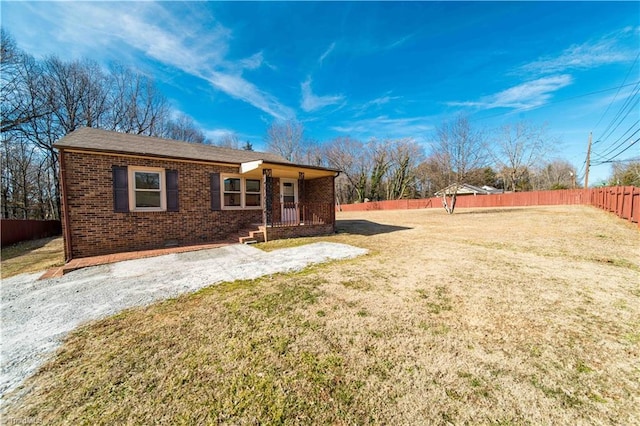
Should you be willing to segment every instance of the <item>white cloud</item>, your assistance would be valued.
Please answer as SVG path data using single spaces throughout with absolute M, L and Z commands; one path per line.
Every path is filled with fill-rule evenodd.
M 220 139 L 226 136 L 233 135 L 237 134 L 234 130 L 222 128 L 220 129 L 213 129 L 205 130 L 204 132 L 207 139 L 211 141 L 216 142 Z
M 561 75 L 546 77 L 518 85 L 498 93 L 494 96 L 493 103 L 494 107 L 530 108 L 544 104 L 551 98 L 553 92 L 571 84 L 573 80 L 570 75 L 565 74 Z
M 379 110 L 385 105 L 394 100 L 402 98 L 398 96 L 391 96 L 391 90 L 384 95 L 371 100 L 359 105 L 354 106 L 355 117 L 366 115 L 369 110 Z
M 609 34 L 594 42 L 588 42 L 571 46 L 563 51 L 559 56 L 547 56 L 522 66 L 520 70 L 527 72 L 531 72 L 548 74 L 573 70 L 589 69 L 609 64 L 626 62 L 634 59 L 637 53 L 637 33 L 637 28 L 635 32 L 633 27 L 627 27 L 619 31 Z M 633 38 L 632 43 L 633 48 L 623 46 L 626 39 L 631 37 Z
M 336 43 L 337 42 L 332 42 L 330 46 L 327 49 L 320 57 L 318 60 L 318 61 L 321 65 L 323 62 L 330 53 L 335 49 Z
M 363 104 L 363 108 L 367 108 L 373 106 L 380 106 L 385 104 L 389 102 L 393 99 L 397 99 L 399 97 L 391 97 L 387 95 L 380 97 L 367 102 Z
M 392 42 L 387 46 L 386 45 L 386 49 L 390 50 L 400 46 L 404 44 L 406 42 L 414 37 L 414 34 L 411 34 L 404 36 Z
M 42 8 L 36 7 L 30 8 L 51 30 L 59 39 L 58 43 L 73 49 L 78 56 L 96 57 L 96 53 L 111 56 L 100 58 L 107 61 L 126 56 L 131 59 L 137 56 L 135 52 L 143 52 L 146 57 L 207 81 L 216 89 L 234 98 L 250 104 L 276 118 L 283 119 L 293 116 L 294 111 L 281 103 L 274 97 L 241 76 L 244 69 L 256 69 L 265 64 L 262 51 L 235 62 L 227 59 L 232 35 L 231 30 L 216 22 L 211 15 L 205 17 L 200 14 L 176 14 L 161 3 L 145 2 L 104 3 L 100 2 L 56 2 L 42 4 Z
M 359 107 L 360 110 L 364 110 L 368 109 L 372 107 L 380 107 L 394 100 L 402 98 L 399 96 L 390 96 L 390 91 L 384 95 L 366 102 Z
M 301 107 L 304 111 L 309 112 L 315 111 L 324 107 L 342 102 L 344 100 L 344 96 L 340 95 L 332 95 L 318 96 L 313 93 L 311 87 L 312 79 L 309 77 L 305 82 L 301 83 L 302 98 L 301 103 Z
M 222 73 L 212 70 L 204 70 L 196 75 L 208 81 L 215 87 L 235 98 L 240 99 L 249 103 L 259 109 L 278 119 L 287 119 L 293 117 L 295 114 L 293 110 L 278 102 L 276 98 L 260 89 L 240 76 Z
M 432 119 L 424 117 L 390 118 L 385 115 L 376 117 L 347 122 L 340 125 L 331 127 L 332 130 L 356 137 L 367 138 L 373 137 L 394 138 L 405 138 L 409 137 L 417 140 L 424 139 L 427 133 L 433 130 Z
M 239 66 L 244 69 L 251 69 L 251 70 L 260 68 L 264 62 L 263 51 L 256 53 L 247 58 L 238 61 Z
M 553 76 L 545 77 L 517 85 L 492 95 L 483 98 L 478 101 L 459 101 L 447 102 L 446 104 L 450 106 L 476 107 L 482 109 L 503 108 L 526 109 L 534 108 L 545 104 L 550 100 L 554 92 L 573 83 L 573 78 L 567 74 L 562 74 Z

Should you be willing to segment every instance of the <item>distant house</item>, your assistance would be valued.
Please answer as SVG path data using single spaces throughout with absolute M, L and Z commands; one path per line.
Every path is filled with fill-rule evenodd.
M 81 128 L 67 135 L 54 145 L 59 152 L 61 175 L 62 220 L 66 259 L 157 248 L 220 241 L 249 234 L 257 240 L 266 240 L 333 233 L 335 224 L 334 196 L 334 179 L 340 171 L 334 169 L 294 164 L 277 155 L 267 153 L 239 150 L 87 128 Z
M 457 196 L 468 195 L 479 195 L 500 194 L 504 192 L 502 189 L 497 189 L 489 186 L 485 186 L 479 187 L 473 185 L 467 184 L 453 184 L 435 193 L 436 196 L 440 197 L 444 195 L 453 195 L 455 190 Z

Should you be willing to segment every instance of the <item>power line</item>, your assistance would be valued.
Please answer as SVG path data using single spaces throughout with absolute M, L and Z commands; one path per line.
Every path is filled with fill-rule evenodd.
M 596 141 L 598 143 L 604 142 L 622 123 L 631 112 L 638 103 L 638 99 L 632 104 L 633 100 L 638 97 L 638 95 L 640 92 L 640 82 L 639 82 L 633 93 L 627 98 L 622 106 L 616 115 L 606 128 L 603 133 Z M 625 113 L 624 117 L 621 118 L 617 125 L 612 128 L 620 116 Z M 628 111 L 624 112 L 628 107 Z
M 634 141 L 627 147 L 623 150 L 619 152 L 615 155 L 609 159 L 598 162 L 593 165 L 600 165 L 602 164 L 616 162 L 615 158 L 621 155 L 633 146 L 640 141 L 640 138 Z
M 607 150 L 602 153 L 593 153 L 597 156 L 603 158 L 607 156 L 612 152 L 619 148 L 621 145 L 640 131 L 640 128 L 627 138 L 625 140 L 626 134 L 632 131 L 634 127 L 640 123 L 640 119 L 628 129 L 618 139 L 612 143 L 612 146 Z M 622 142 L 615 146 L 613 145 L 617 143 L 622 140 Z
M 604 117 L 605 117 L 611 106 L 615 101 L 620 91 L 626 82 L 626 81 L 634 67 L 640 57 L 640 52 L 636 57 L 634 61 L 626 75 L 621 85 L 619 86 L 617 91 L 612 100 L 609 104 L 605 111 L 600 118 L 594 127 L 594 131 L 596 129 Z
M 617 87 L 613 87 L 609 88 L 578 95 L 571 97 L 548 102 L 543 105 L 525 109 L 528 111 L 543 108 L 547 106 L 572 100 L 597 94 L 604 93 L 609 91 L 640 84 L 640 80 L 635 82 L 626 84 Z M 472 121 L 478 121 L 510 114 L 514 112 L 513 110 L 495 114 L 483 117 L 472 119 Z

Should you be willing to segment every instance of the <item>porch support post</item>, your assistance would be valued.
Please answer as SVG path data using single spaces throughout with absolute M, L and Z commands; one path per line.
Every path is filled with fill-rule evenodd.
M 298 183 L 299 192 L 298 196 L 299 202 L 300 204 L 304 205 L 305 201 L 305 182 L 304 178 L 305 176 L 304 172 L 299 172 Z
M 272 208 L 273 188 L 272 169 L 263 169 L 263 189 L 264 195 L 263 222 L 265 226 L 271 225 L 273 224 L 272 213 L 273 215 Z

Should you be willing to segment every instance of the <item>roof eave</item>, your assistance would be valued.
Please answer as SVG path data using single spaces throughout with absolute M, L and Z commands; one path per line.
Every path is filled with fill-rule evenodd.
M 103 148 L 97 149 L 56 143 L 52 146 L 60 151 L 65 150 L 83 152 L 106 155 L 118 155 L 132 157 L 141 157 L 168 160 L 195 161 L 201 163 L 224 164 L 232 165 L 240 167 L 240 172 L 243 174 L 259 169 L 278 168 L 297 169 L 302 171 L 307 170 L 319 172 L 327 172 L 327 175 L 337 177 L 342 171 L 335 169 L 317 166 L 303 165 L 293 163 L 270 161 L 261 159 L 247 162 L 234 162 L 222 160 L 214 160 L 198 158 L 169 156 L 153 153 L 128 151 L 108 149 Z
M 152 153 L 104 149 L 105 148 L 98 149 L 56 144 L 52 147 L 61 151 L 63 150 L 105 155 L 116 155 L 130 157 L 140 157 L 167 160 L 173 160 L 193 162 L 219 164 L 226 164 L 238 166 L 242 162 L 234 162 L 222 160 L 211 160 L 199 158 L 171 156 Z

